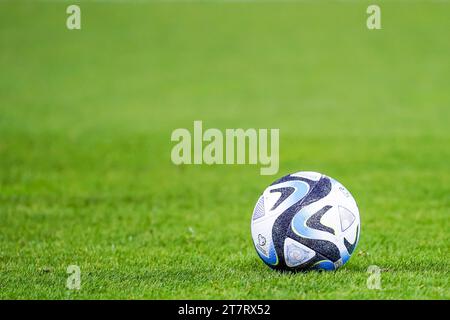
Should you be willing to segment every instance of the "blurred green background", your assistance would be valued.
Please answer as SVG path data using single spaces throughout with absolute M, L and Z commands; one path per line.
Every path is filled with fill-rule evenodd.
M 378 1 L 382 11 L 382 30 L 367 30 L 366 25 L 368 1 L 234 1 L 102 1 L 0 1 L 0 297 L 4 299 L 153 298 L 244 298 L 295 299 L 428 298 L 449 299 L 450 109 L 450 3 L 429 1 Z M 259 194 L 277 177 L 300 170 L 318 171 L 336 178 L 350 190 L 358 202 L 362 221 L 361 240 L 351 262 L 335 273 L 283 274 L 268 270 L 255 253 L 250 236 L 250 216 Z M 172 130 L 182 127 L 192 130 L 193 120 L 203 120 L 204 128 L 280 128 L 280 172 L 275 176 L 259 176 L 259 166 L 244 165 L 214 166 L 174 166 L 170 159 Z M 81 5 L 82 30 L 66 29 L 66 7 L 73 3 Z M 81 267 L 81 291 L 66 289 L 66 267 L 73 264 Z M 366 285 L 368 265 L 382 267 L 382 290 L 369 290 Z

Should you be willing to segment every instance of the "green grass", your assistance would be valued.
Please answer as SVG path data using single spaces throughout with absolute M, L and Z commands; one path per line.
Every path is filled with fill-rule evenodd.
M 303 1 L 296 3 L 135 3 L 82 2 L 82 31 L 68 31 L 65 26 L 67 2 L 0 1 L 0 299 L 161 298 L 380 299 L 449 299 L 450 129 L 449 57 L 450 3 L 382 1 L 382 31 L 368 31 L 365 26 L 367 2 Z M 337 178 L 354 194 L 360 208 L 362 227 L 360 244 L 349 263 L 335 273 L 284 274 L 272 271 L 259 260 L 252 245 L 249 224 L 253 207 L 262 189 L 281 175 L 300 170 L 315 170 Z M 194 120 L 202 120 L 206 128 L 280 128 L 280 172 L 275 176 L 259 176 L 259 166 L 174 166 L 170 160 L 170 133 L 177 127 L 191 128 Z M 66 267 L 72 264 L 81 266 L 81 291 L 66 290 Z M 368 265 L 382 267 L 382 290 L 369 290 L 366 286 Z

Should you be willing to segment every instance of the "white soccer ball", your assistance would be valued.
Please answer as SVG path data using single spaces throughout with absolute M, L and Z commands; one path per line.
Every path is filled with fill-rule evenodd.
M 359 239 L 360 231 L 360 220 L 358 207 L 353 197 L 345 187 L 334 179 L 316 172 L 299 172 L 282 177 L 266 188 L 258 200 L 254 209 L 251 224 L 251 232 L 255 248 L 261 259 L 271 268 L 282 270 L 307 270 L 311 269 L 328 270 L 335 270 L 347 262 L 354 251 Z

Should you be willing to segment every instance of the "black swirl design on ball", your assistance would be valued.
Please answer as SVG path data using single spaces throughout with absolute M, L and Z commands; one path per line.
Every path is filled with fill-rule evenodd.
M 277 180 L 271 184 L 271 186 L 283 183 L 283 182 L 294 181 L 303 181 L 307 183 L 312 187 L 318 181 L 314 181 L 306 178 L 289 175 L 287 175 Z
M 328 232 L 334 235 L 335 235 L 335 230 L 322 224 L 320 221 L 323 216 L 328 210 L 332 208 L 332 206 L 327 205 L 312 215 L 306 222 L 306 226 L 310 227 L 309 228 L 318 230 Z
M 313 181 L 295 177 L 287 176 L 278 180 L 278 183 L 295 180 L 301 180 L 307 182 L 310 186 L 310 192 L 304 197 L 286 210 L 275 220 L 272 231 L 272 236 L 276 253 L 279 258 L 279 264 L 273 268 L 280 269 L 288 269 L 284 261 L 284 238 L 289 237 L 310 248 L 319 254 L 333 261 L 336 261 L 340 259 L 340 255 L 339 250 L 336 245 L 331 242 L 325 240 L 309 239 L 301 237 L 294 233 L 291 228 L 291 223 L 294 216 L 304 207 L 321 199 L 330 193 L 331 189 L 331 182 L 329 178 L 323 177 L 318 181 Z
M 274 193 L 277 192 L 281 193 L 281 195 L 277 201 L 270 210 L 274 210 L 285 200 L 293 193 L 295 192 L 295 188 L 291 187 L 285 187 L 281 188 L 275 189 L 270 190 L 270 193 Z

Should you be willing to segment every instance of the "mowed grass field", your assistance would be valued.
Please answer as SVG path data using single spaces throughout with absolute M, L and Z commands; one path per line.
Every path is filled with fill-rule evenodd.
M 44 1 L 0 1 L 0 299 L 107 299 L 111 298 L 140 299 L 449 299 L 450 162 L 450 41 L 450 4 L 446 2 L 381 1 L 382 30 L 368 31 L 366 24 L 368 2 L 324 1 L 274 2 L 220 2 L 81 1 L 82 30 L 66 30 L 66 6 L 72 2 Z M 291 274 L 271 271 L 258 258 L 250 237 L 250 219 L 255 201 L 267 185 L 281 176 L 301 170 L 318 171 L 338 179 L 351 191 L 359 205 L 362 223 L 360 242 L 350 262 L 336 272 Z M 257 165 L 174 166 L 170 160 L 172 130 L 182 127 L 192 130 L 193 120 L 202 120 L 204 128 L 280 128 L 280 170 L 276 176 L 261 176 Z M 78 265 L 81 270 L 81 290 L 66 289 L 67 266 Z M 369 265 L 381 267 L 381 290 L 369 290 L 366 285 Z

